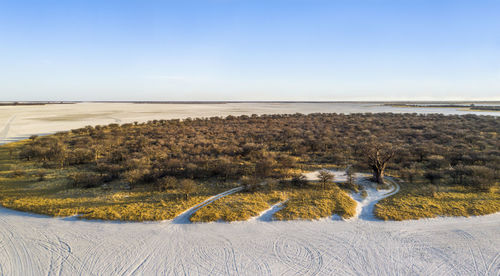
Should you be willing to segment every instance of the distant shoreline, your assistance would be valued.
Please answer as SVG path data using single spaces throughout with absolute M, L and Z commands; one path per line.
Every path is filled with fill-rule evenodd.
M 27 106 L 38 105 L 57 104 L 74 104 L 78 102 L 33 102 L 29 101 L 31 102 L 0 102 L 0 106 Z
M 409 107 L 430 108 L 462 108 L 467 110 L 482 111 L 500 111 L 500 105 L 496 106 L 477 106 L 473 104 L 468 105 L 462 104 L 408 104 L 400 104 L 402 103 L 390 104 L 386 103 L 385 105 L 387 106 L 396 107 Z
M 0 106 L 23 106 L 38 105 L 61 104 L 94 103 L 119 103 L 142 104 L 229 104 L 233 103 L 250 104 L 291 104 L 295 103 L 312 104 L 344 104 L 355 103 L 378 104 L 396 107 L 434 107 L 473 108 L 472 110 L 489 110 L 500 111 L 500 101 L 268 101 L 264 100 L 262 101 L 6 101 L 0 102 Z M 474 104 L 494 104 L 499 106 L 474 106 Z

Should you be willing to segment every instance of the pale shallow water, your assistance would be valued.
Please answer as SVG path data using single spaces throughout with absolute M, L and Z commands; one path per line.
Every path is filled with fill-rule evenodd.
M 0 144 L 29 137 L 33 134 L 45 134 L 68 130 L 89 125 L 103 125 L 113 123 L 127 123 L 136 121 L 141 122 L 157 119 L 168 119 L 194 117 L 210 117 L 217 116 L 263 114 L 318 113 L 378 113 L 382 112 L 405 113 L 416 113 L 427 114 L 431 113 L 454 114 L 474 114 L 500 116 L 500 112 L 466 111 L 453 108 L 429 108 L 397 107 L 385 106 L 379 103 L 234 103 L 212 104 L 144 104 L 122 103 L 80 103 L 76 104 L 58 104 L 39 106 L 0 106 Z

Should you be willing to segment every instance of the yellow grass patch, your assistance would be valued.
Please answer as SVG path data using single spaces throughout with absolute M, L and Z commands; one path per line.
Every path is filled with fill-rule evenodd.
M 270 206 L 286 199 L 288 195 L 284 192 L 276 191 L 271 191 L 269 192 L 252 192 L 254 193 L 244 192 L 238 193 L 224 197 L 200 209 L 191 217 L 191 221 L 196 222 L 227 221 L 244 221 L 256 216 L 270 207 Z
M 351 198 L 342 190 L 335 186 L 325 190 L 312 186 L 314 187 L 285 189 L 282 191 L 275 190 L 252 192 L 254 193 L 244 192 L 238 193 L 224 197 L 200 209 L 191 217 L 191 221 L 199 222 L 220 221 L 245 221 L 260 214 L 275 204 L 287 200 L 284 204 L 284 208 L 275 214 L 275 218 L 279 220 L 308 219 L 317 219 L 337 214 L 345 218 L 353 217 L 355 213 L 356 202 Z
M 441 187 L 439 192 L 427 191 L 425 187 L 409 184 L 402 184 L 400 192 L 395 195 L 382 200 L 375 206 L 375 215 L 380 218 L 386 220 L 403 220 L 425 218 L 430 218 L 440 216 L 460 216 L 483 215 L 500 212 L 500 194 L 498 190 L 490 192 L 483 192 L 471 191 L 470 189 L 458 186 L 447 186 Z
M 54 216 L 66 216 L 79 215 L 83 218 L 90 219 L 141 221 L 163 220 L 172 219 L 188 208 L 198 203 L 207 198 L 203 196 L 196 196 L 192 197 L 187 200 L 182 199 L 176 200 L 172 200 L 167 195 L 158 193 L 154 194 L 143 192 L 130 192 L 131 196 L 124 199 L 113 199 L 111 192 L 104 196 L 88 197 L 83 196 L 81 197 L 58 197 L 28 196 L 16 198 L 7 197 L 2 200 L 2 205 L 5 207 L 18 210 Z
M 301 189 L 294 192 L 286 203 L 284 208 L 279 211 L 274 215 L 277 220 L 286 220 L 303 219 L 310 220 L 322 218 L 337 214 L 344 218 L 349 218 L 354 216 L 356 212 L 356 202 L 343 191 L 339 188 L 334 186 L 334 187 L 325 190 L 308 188 L 310 189 Z

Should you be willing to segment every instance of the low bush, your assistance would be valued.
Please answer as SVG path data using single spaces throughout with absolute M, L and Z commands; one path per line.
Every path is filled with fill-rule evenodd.
M 359 185 L 353 182 L 341 182 L 336 184 L 343 189 L 349 190 L 356 193 L 359 192 L 360 187 L 359 186 Z
M 102 184 L 102 177 L 99 175 L 94 173 L 84 172 L 77 172 L 79 173 L 74 173 L 72 174 L 68 177 L 73 188 L 85 188 L 83 189 L 93 188 L 97 187 Z
M 177 180 L 175 177 L 167 176 L 157 180 L 156 185 L 159 191 L 165 191 L 176 188 L 177 186 Z
M 18 168 L 14 168 L 10 174 L 9 175 L 9 176 L 14 178 L 19 177 L 26 175 L 26 174 L 25 170 Z
M 35 175 L 37 176 L 38 181 L 44 181 L 46 178 L 47 172 L 42 170 L 38 170 L 40 171 L 37 171 Z

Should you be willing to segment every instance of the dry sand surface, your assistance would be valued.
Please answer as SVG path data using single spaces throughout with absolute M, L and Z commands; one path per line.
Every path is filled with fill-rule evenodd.
M 367 221 L 362 219 L 350 221 L 336 221 L 328 219 L 318 221 L 264 222 L 257 220 L 235 223 L 178 224 L 169 221 L 152 223 L 117 223 L 41 217 L 0 208 L 0 274 L 5 275 L 232 275 L 500 275 L 499 238 L 500 214 L 469 218 L 442 218 L 400 222 Z

